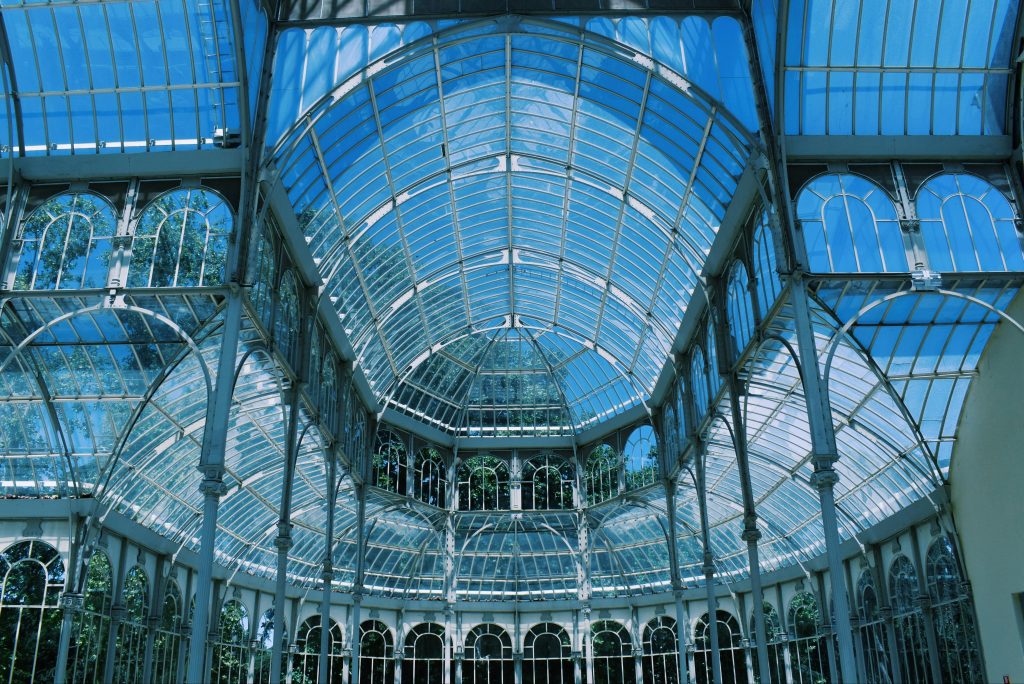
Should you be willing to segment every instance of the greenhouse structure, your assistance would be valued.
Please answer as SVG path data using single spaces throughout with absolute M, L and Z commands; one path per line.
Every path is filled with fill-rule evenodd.
M 0 0 L 0 684 L 929 684 L 1024 682 L 1024 17 L 1018 0 Z

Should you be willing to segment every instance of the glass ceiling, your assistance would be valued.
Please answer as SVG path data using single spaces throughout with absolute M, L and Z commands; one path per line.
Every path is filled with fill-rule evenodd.
M 568 405 L 571 424 L 575 430 L 644 402 L 660 372 L 703 263 L 751 149 L 744 126 L 698 88 L 663 66 L 594 35 L 582 35 L 561 24 L 524 20 L 490 21 L 454 28 L 411 45 L 349 81 L 315 105 L 274 154 L 309 247 L 372 387 L 384 400 L 458 435 L 475 429 L 457 416 L 464 396 L 437 367 L 454 363 L 471 372 L 489 331 L 512 329 L 539 349 Z M 559 370 L 566 364 L 595 369 L 568 386 Z M 436 412 L 424 410 L 436 399 Z

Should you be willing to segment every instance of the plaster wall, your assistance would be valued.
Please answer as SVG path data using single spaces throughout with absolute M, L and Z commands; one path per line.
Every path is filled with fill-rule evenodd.
M 981 641 L 988 680 L 1000 683 L 1007 674 L 1011 682 L 1024 682 L 1024 625 L 1021 618 L 1021 594 L 1024 590 L 1024 455 L 1024 334 L 1004 322 L 995 331 L 980 361 L 978 378 L 973 382 L 965 404 L 950 470 L 951 505 L 960 535 L 965 565 L 974 593 Z M 1018 295 L 1006 313 L 1024 323 L 1024 296 Z

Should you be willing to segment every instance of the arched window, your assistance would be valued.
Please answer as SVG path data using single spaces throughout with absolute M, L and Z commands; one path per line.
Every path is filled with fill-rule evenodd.
M 180 629 L 182 625 L 183 598 L 179 587 L 173 580 L 169 580 L 166 586 L 160 612 L 159 625 L 154 636 L 153 663 L 153 681 L 162 684 L 171 684 L 177 681 L 178 654 L 181 643 Z
M 269 684 L 272 659 L 272 652 L 274 636 L 274 608 L 270 607 L 262 613 L 256 626 L 255 638 L 252 644 L 255 651 L 253 655 L 253 682 L 260 684 Z M 286 654 L 282 653 L 282 672 L 287 658 Z
M 522 509 L 527 510 L 565 510 L 574 508 L 573 488 L 574 482 L 574 469 L 569 461 L 551 454 L 542 454 L 528 460 L 523 466 L 521 489 L 522 493 Z
M 709 319 L 706 336 L 707 360 L 707 372 L 709 396 L 709 401 L 713 399 L 721 386 L 722 381 L 720 373 L 720 368 L 713 322 Z
M 317 403 L 318 407 L 322 410 L 322 404 L 320 398 L 320 392 L 322 372 L 322 365 L 323 361 L 321 356 L 320 341 L 320 330 L 318 326 L 314 325 L 310 337 L 309 360 L 307 391 L 310 397 Z
M 822 626 L 817 599 L 810 592 L 799 592 L 792 598 L 789 605 L 788 620 L 792 637 L 789 646 L 793 679 L 800 684 L 811 684 L 830 680 L 829 663 L 827 655 L 827 637 L 821 634 Z
M 102 680 L 111 620 L 112 596 L 112 570 L 110 560 L 106 554 L 100 551 L 94 551 L 88 562 L 83 597 L 83 610 L 75 616 L 75 627 L 73 632 L 76 636 L 73 646 L 73 651 L 69 656 L 69 682 L 96 682 Z
M 514 680 L 513 650 L 511 640 L 506 631 L 497 625 L 483 624 L 475 627 L 470 631 L 466 639 L 462 675 L 463 684 L 513 684 Z
M 626 489 L 630 490 L 639 488 L 653 483 L 658 480 L 659 470 L 658 447 L 653 427 L 649 425 L 641 425 L 632 431 L 626 441 L 623 456 L 625 467 Z
M 112 241 L 116 231 L 117 221 L 113 208 L 106 200 L 92 193 L 64 193 L 48 200 L 32 212 L 22 225 L 19 240 L 12 250 L 12 269 L 16 269 L 13 287 L 19 290 L 36 290 L 102 288 L 106 286 L 112 251 Z
M 917 210 L 931 269 L 938 271 L 991 271 L 1024 270 L 1024 256 L 1019 235 L 1014 224 L 1014 213 L 1009 202 L 993 185 L 977 177 L 966 174 L 943 174 L 930 180 L 922 186 L 917 198 Z
M 628 681 L 635 683 L 635 670 L 632 657 L 632 643 L 629 633 L 623 625 L 610 621 L 599 621 L 592 624 L 591 631 L 593 666 L 596 684 L 624 684 Z
M 128 287 L 180 287 L 222 284 L 225 278 L 224 271 L 228 243 L 233 223 L 232 212 L 222 197 L 209 190 L 196 188 L 172 190 L 160 196 L 147 206 L 134 229 L 128 279 Z
M 279 290 L 278 309 L 275 319 L 274 328 L 274 338 L 278 347 L 286 359 L 291 363 L 293 368 L 297 366 L 298 339 L 299 329 L 299 311 L 300 303 L 296 278 L 292 270 L 287 270 L 282 277 Z
M 65 579 L 64 563 L 56 549 L 42 541 L 30 540 L 15 543 L 0 553 L 0 577 L 2 581 L 0 597 L 0 672 L 8 682 L 38 682 L 53 681 L 61 626 L 62 612 L 58 605 L 59 596 L 64 587 Z
M 121 684 L 140 684 L 143 678 L 146 643 L 148 635 L 148 580 L 142 567 L 135 566 L 128 570 L 124 580 L 122 601 L 125 609 L 124 617 L 119 624 L 114 675 L 114 682 Z
M 293 661 L 291 682 L 315 683 L 319 681 L 319 665 L 321 645 L 321 616 L 315 615 L 306 620 L 300 627 L 296 636 L 296 654 Z M 341 626 L 333 620 L 329 620 L 328 649 L 328 684 L 343 684 L 343 636 Z
M 742 262 L 737 260 L 733 265 L 730 271 L 727 287 L 727 316 L 729 329 L 737 356 L 741 354 L 752 338 L 755 324 L 749 289 L 749 280 L 746 268 Z
M 693 350 L 690 373 L 690 385 L 693 396 L 694 409 L 698 425 L 708 409 L 710 404 L 710 396 L 704 352 L 698 345 Z
M 510 508 L 510 483 L 507 463 L 501 459 L 488 455 L 481 455 L 469 459 L 459 467 L 459 507 L 463 510 L 506 510 Z
M 769 670 L 772 684 L 784 684 L 787 680 L 783 641 L 785 636 L 777 611 L 769 602 L 763 602 L 763 617 L 765 625 L 766 643 L 769 665 Z M 751 614 L 749 623 L 750 629 L 749 633 L 752 637 L 751 644 L 749 649 L 752 657 L 752 667 L 755 677 L 759 676 L 759 663 L 756 645 L 753 638 L 756 633 L 755 616 Z
M 405 641 L 405 656 L 402 666 L 403 670 L 402 681 L 426 684 L 442 684 L 444 680 L 444 666 L 445 636 L 443 627 L 432 622 L 414 626 L 407 635 Z
M 588 504 L 595 505 L 618 494 L 619 488 L 619 472 L 621 460 L 614 448 L 606 444 L 601 444 L 593 449 L 587 458 L 586 473 L 586 481 Z
M 444 459 L 438 451 L 432 447 L 424 447 L 417 452 L 414 465 L 414 496 L 425 503 L 441 508 L 445 508 L 447 504 L 446 496 L 447 482 L 447 466 Z
M 381 621 L 367 621 L 362 623 L 360 630 L 359 670 L 359 684 L 394 684 L 394 639 L 389 629 Z
M 273 321 L 273 306 L 274 298 L 273 294 L 277 285 L 276 253 L 272 239 L 274 232 L 271 228 L 273 223 L 268 214 L 256 241 L 249 279 L 252 284 L 250 296 L 254 308 L 259 319 L 268 331 Z
M 741 645 L 741 636 L 739 624 L 732 614 L 723 610 L 717 610 L 717 624 L 719 648 L 719 658 L 723 683 L 738 684 L 747 684 L 748 680 L 745 653 Z M 705 612 L 697 622 L 694 633 L 695 647 L 694 658 L 698 684 L 707 684 L 713 681 L 711 656 L 710 621 L 709 614 Z
M 762 212 L 761 218 L 755 231 L 753 244 L 756 285 L 759 307 L 762 318 L 767 316 L 778 297 L 782 288 L 779 276 L 773 237 L 766 212 Z
M 407 454 L 404 442 L 395 432 L 385 429 L 378 431 L 376 443 L 377 445 L 372 462 L 371 484 L 384 489 L 404 495 L 407 490 L 406 476 L 407 470 Z
M 332 353 L 326 359 L 323 365 L 323 372 L 321 384 L 320 404 L 321 418 L 334 435 L 338 436 L 339 427 L 337 379 L 338 375 L 336 358 Z
M 213 646 L 210 673 L 212 682 L 219 684 L 234 684 L 245 681 L 248 673 L 249 657 L 249 616 L 244 606 L 237 599 L 230 599 L 224 603 L 220 615 L 218 637 Z
M 679 684 L 680 680 L 679 671 L 679 662 L 678 639 L 675 620 L 666 616 L 660 616 L 649 622 L 645 627 L 643 633 L 643 659 L 642 664 L 643 684 Z
M 665 445 L 665 452 L 666 463 L 674 463 L 679 455 L 679 451 L 680 437 L 674 405 L 669 403 L 664 406 L 662 422 L 663 439 L 662 441 Z
M 544 623 L 532 627 L 526 635 L 524 645 L 523 680 L 525 684 L 571 684 L 574 680 L 574 669 L 571 657 L 572 650 L 569 636 L 565 629 L 555 623 Z
M 810 270 L 816 272 L 907 272 L 908 268 L 904 246 L 894 203 L 877 185 L 861 177 L 849 174 L 822 175 L 808 183 L 800 193 L 797 200 L 797 215 L 806 245 Z
M 871 571 L 866 569 L 861 573 L 857 586 L 857 607 L 859 619 L 860 642 L 865 665 L 867 684 L 882 684 L 891 681 L 892 677 L 884 622 L 879 611 L 879 600 Z
M 930 670 L 925 627 L 920 606 L 917 600 L 920 590 L 917 572 L 909 559 L 905 556 L 899 554 L 890 565 L 888 582 L 897 643 L 897 654 L 905 681 L 923 682 L 932 682 L 932 674 Z
M 977 635 L 969 594 L 962 578 L 952 544 L 947 537 L 941 536 L 933 542 L 928 552 L 926 562 L 926 575 L 928 591 L 932 604 L 940 667 L 944 681 L 984 681 L 985 673 L 981 666 Z

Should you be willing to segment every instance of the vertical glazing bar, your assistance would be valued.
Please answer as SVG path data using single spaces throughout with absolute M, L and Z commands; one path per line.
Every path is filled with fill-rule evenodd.
M 56 684 L 65 684 L 67 673 L 67 662 L 69 655 L 75 615 L 80 613 L 84 606 L 84 598 L 83 594 L 72 591 L 61 594 L 60 603 L 63 611 L 61 632 L 55 669 L 54 680 Z M 80 578 L 84 580 L 84 562 L 82 562 L 82 528 L 80 516 L 72 514 L 69 519 L 69 537 L 72 541 L 69 550 L 68 566 L 70 570 L 67 587 L 80 587 Z
M 148 682 L 152 680 L 153 660 L 156 633 L 160 626 L 165 585 L 162 580 L 167 561 L 166 557 L 161 555 L 157 557 L 152 594 L 150 598 L 150 608 L 147 620 L 147 631 L 143 665 L 143 682 Z
M 336 453 L 328 453 L 328 479 L 327 516 L 325 534 L 325 548 L 321 578 L 323 583 L 320 610 L 321 628 L 318 673 L 318 684 L 328 684 L 330 666 L 332 662 L 330 650 L 330 614 L 332 585 L 334 573 L 333 568 L 333 547 L 334 519 L 336 500 L 336 493 L 338 488 L 337 457 Z

